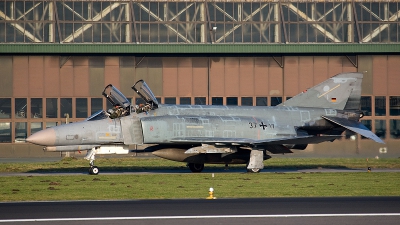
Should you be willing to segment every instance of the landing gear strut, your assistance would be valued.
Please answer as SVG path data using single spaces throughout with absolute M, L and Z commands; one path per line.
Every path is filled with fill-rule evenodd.
M 247 165 L 247 172 L 255 173 L 259 173 L 264 167 L 263 160 L 264 160 L 263 151 L 257 150 L 251 150 L 250 157 L 249 161 Z
M 200 172 L 204 169 L 204 164 L 192 163 L 188 163 L 188 166 L 191 171 L 195 173 L 199 173 Z
M 97 151 L 96 148 L 92 148 L 87 154 L 84 158 L 90 161 L 89 164 L 90 164 L 89 173 L 91 175 L 97 175 L 99 174 L 99 170 L 97 166 L 94 165 L 95 155 Z

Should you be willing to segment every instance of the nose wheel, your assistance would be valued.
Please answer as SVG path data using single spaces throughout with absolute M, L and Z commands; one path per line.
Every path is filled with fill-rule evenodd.
M 99 170 L 97 166 L 91 166 L 89 169 L 89 174 L 92 175 L 98 175 L 99 174 Z
M 97 175 L 99 174 L 99 170 L 97 166 L 94 165 L 94 163 L 96 152 L 96 148 L 91 149 L 93 150 L 88 151 L 87 156 L 86 154 L 85 159 L 89 160 L 90 167 L 89 170 L 89 174 L 92 175 Z

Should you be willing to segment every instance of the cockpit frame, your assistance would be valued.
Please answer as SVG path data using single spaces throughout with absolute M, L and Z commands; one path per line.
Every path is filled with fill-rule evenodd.
M 97 120 L 108 118 L 112 119 L 121 117 L 129 115 L 131 112 L 131 104 L 129 100 L 115 87 L 111 83 L 103 89 L 102 95 L 112 104 L 113 108 L 106 111 L 102 110 L 95 113 L 86 119 L 86 121 Z M 148 86 L 143 80 L 138 80 L 132 88 L 145 102 L 145 104 L 136 105 L 136 106 L 132 108 L 132 112 L 140 113 L 149 111 L 158 108 L 159 103 L 152 92 Z
M 154 109 L 158 108 L 159 103 L 151 90 L 145 82 L 146 81 L 140 80 L 139 79 L 132 87 L 132 88 L 150 107 L 150 109 Z

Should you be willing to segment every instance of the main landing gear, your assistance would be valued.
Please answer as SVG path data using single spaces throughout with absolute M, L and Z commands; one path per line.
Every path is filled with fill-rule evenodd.
M 247 169 L 247 172 L 252 173 L 258 173 L 262 170 L 259 168 L 254 168 L 252 169 Z
M 204 164 L 196 163 L 189 163 L 187 164 L 189 168 L 192 172 L 197 173 L 201 172 L 204 168 Z
M 92 148 L 87 154 L 84 158 L 90 161 L 89 164 L 90 164 L 89 173 L 91 175 L 98 175 L 99 173 L 99 169 L 98 167 L 94 165 L 95 155 L 97 150 L 95 149 L 97 148 Z
M 264 167 L 263 161 L 264 159 L 264 152 L 259 150 L 251 150 L 250 157 L 249 161 L 247 165 L 247 172 L 254 173 L 259 173 Z

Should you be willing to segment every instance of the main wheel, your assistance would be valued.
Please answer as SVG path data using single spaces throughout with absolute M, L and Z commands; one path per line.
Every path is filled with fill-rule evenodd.
M 204 168 L 204 164 L 190 163 L 188 163 L 189 169 L 193 172 L 197 173 L 201 172 Z
M 262 170 L 258 168 L 254 168 L 252 169 L 247 169 L 247 172 L 254 173 L 258 173 Z
M 98 175 L 99 171 L 99 170 L 97 166 L 93 166 L 89 168 L 89 174 L 92 175 Z

